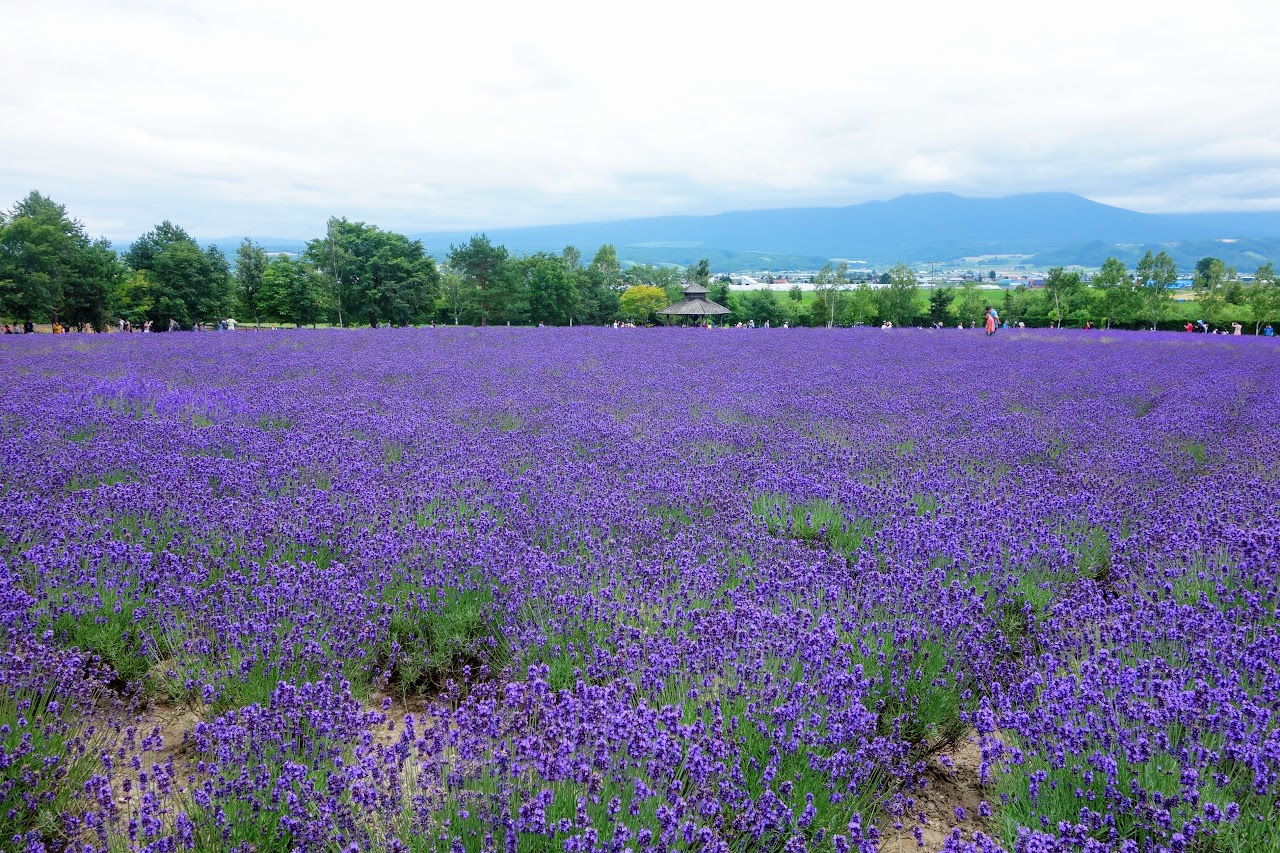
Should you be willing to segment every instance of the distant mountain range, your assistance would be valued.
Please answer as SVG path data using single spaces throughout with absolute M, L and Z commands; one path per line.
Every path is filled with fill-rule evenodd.
M 947 262 L 993 255 L 1023 255 L 1022 263 L 1038 267 L 1077 264 L 1095 267 L 1111 254 L 1131 265 L 1148 249 L 1168 251 L 1184 270 L 1208 254 L 1247 272 L 1264 263 L 1280 261 L 1280 212 L 1175 214 L 1147 214 L 1110 206 L 1068 193 L 1035 193 L 996 198 L 967 198 L 948 193 L 928 193 L 834 208 L 799 208 L 733 212 L 704 216 L 668 216 L 593 223 L 486 230 L 490 240 L 520 254 L 577 246 L 587 261 L 601 244 L 613 243 L 624 262 L 687 265 L 708 257 L 714 271 L 813 269 L 830 259 L 862 260 L 869 266 L 886 266 L 894 263 Z M 451 245 L 466 242 L 475 231 L 413 233 L 438 259 L 447 255 Z M 217 243 L 234 251 L 239 240 Z M 974 261 L 974 267 L 991 266 L 989 261 Z

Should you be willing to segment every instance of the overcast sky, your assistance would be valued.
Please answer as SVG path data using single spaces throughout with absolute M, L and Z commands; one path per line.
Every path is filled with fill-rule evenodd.
M 560 0 L 433 3 L 128 0 L 18 2 L 6 3 L 0 27 L 0 207 L 7 208 L 34 188 L 64 204 L 94 234 L 128 241 L 167 218 L 198 236 L 314 237 L 331 213 L 397 230 L 473 229 L 803 205 L 845 205 L 912 192 L 944 190 L 982 196 L 1061 190 L 1148 212 L 1280 209 L 1280 4 L 1274 0 L 1010 2 L 708 2 L 573 3 Z

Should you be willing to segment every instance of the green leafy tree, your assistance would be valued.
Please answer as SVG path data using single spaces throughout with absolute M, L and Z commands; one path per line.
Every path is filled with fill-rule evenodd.
M 755 321 L 758 326 L 767 321 L 772 326 L 780 326 L 784 320 L 790 319 L 786 309 L 772 289 L 763 289 L 746 293 L 743 297 L 740 310 L 742 318 Z
M 248 238 L 244 238 L 237 250 L 234 276 L 237 299 L 242 309 L 252 316 L 255 326 L 259 325 L 259 317 L 260 311 L 259 298 L 261 291 L 263 275 L 268 265 L 268 259 L 264 248 Z
M 671 304 L 664 290 L 653 285 L 639 284 L 626 288 L 619 297 L 619 312 L 624 318 L 637 323 L 648 321 L 654 313 L 666 307 Z
M 1136 286 L 1130 278 L 1125 263 L 1114 257 L 1108 257 L 1092 280 L 1093 286 L 1099 290 L 1101 297 L 1101 310 L 1105 318 L 1104 327 L 1109 328 L 1114 324 L 1127 324 L 1132 322 L 1138 317 L 1142 306 Z
M 1215 267 L 1219 276 L 1226 267 L 1221 260 L 1213 257 L 1203 257 L 1196 264 L 1193 276 L 1193 288 L 1203 288 L 1209 277 L 1214 273 Z
M 75 258 L 72 275 L 65 281 L 58 313 L 66 324 L 73 327 L 90 326 L 96 331 L 104 331 L 110 321 L 109 314 L 111 298 L 123 275 L 123 268 L 115 250 L 107 238 L 99 238 L 78 251 Z
M 259 295 L 260 310 L 268 317 L 279 322 L 292 323 L 296 326 L 314 325 L 324 316 L 326 289 L 318 272 L 308 263 L 292 260 L 286 255 L 278 255 L 270 260 L 263 272 Z
M 913 323 L 917 314 L 917 307 L 919 296 L 919 284 L 916 272 L 906 265 L 899 263 L 889 270 L 890 279 L 889 284 L 878 289 L 876 293 L 881 316 L 897 326 L 906 326 Z
M 798 303 L 803 301 L 803 292 L 799 284 L 793 284 L 788 291 L 788 297 L 793 301 Z M 767 282 L 771 284 L 773 282 Z
M 579 311 L 583 323 L 602 324 L 610 322 L 617 315 L 620 295 L 624 287 L 624 278 L 615 247 L 609 243 L 600 247 L 582 275 L 577 279 L 580 299 Z
M 723 278 L 711 283 L 709 288 L 708 297 L 710 300 L 728 308 L 733 309 L 735 301 L 730 290 L 729 279 Z M 725 319 L 729 319 L 733 315 L 728 315 Z
M 322 271 L 331 294 L 330 301 L 341 324 L 353 317 L 367 318 L 370 325 L 389 324 L 399 326 L 421 321 L 433 312 L 439 285 L 439 275 L 433 258 L 426 254 L 420 241 L 361 222 L 330 218 L 326 237 L 309 242 L 304 255 L 315 269 Z
M 685 273 L 685 280 L 705 287 L 709 287 L 711 276 L 710 261 L 704 258 L 699 260 L 697 263 L 687 269 Z
M 928 318 L 931 324 L 945 324 L 949 318 L 952 301 L 955 295 L 955 288 L 944 286 L 932 289 L 929 295 L 929 303 Z
M 569 325 L 578 304 L 578 295 L 574 280 L 573 269 L 566 264 L 564 258 L 540 252 L 520 260 L 517 265 L 522 279 L 523 288 L 528 295 L 529 315 L 530 322 L 550 325 Z
M 354 252 L 354 243 L 361 230 L 361 223 L 350 223 L 344 218 L 331 217 L 327 220 L 325 237 L 309 241 L 304 251 L 304 259 L 322 273 L 328 295 L 327 303 L 332 306 L 338 327 L 345 327 L 348 313 L 348 282 L 359 275 L 359 261 Z
M 848 289 L 848 263 L 842 261 L 839 265 L 834 267 L 829 261 L 814 275 L 813 283 L 818 299 L 826 314 L 825 322 L 828 328 L 834 326 L 838 307 L 842 301 L 843 296 Z
M 67 215 L 64 207 L 33 191 L 0 220 L 0 305 L 6 314 L 22 321 L 48 318 L 52 322 L 55 318 L 65 280 L 68 276 L 79 228 Z
M 439 275 L 433 258 L 426 254 L 421 243 L 394 232 L 381 232 L 374 229 L 376 248 L 369 259 L 366 274 L 357 281 L 353 296 L 355 310 L 395 326 L 402 326 L 423 321 L 429 315 L 439 289 Z
M 801 301 L 789 299 L 779 300 L 781 306 L 784 312 L 783 321 L 791 326 L 798 326 L 809 325 L 811 316 L 807 305 Z
M 1033 288 L 1025 284 L 1021 284 L 1012 289 L 1012 310 L 1009 314 L 1010 318 L 1016 317 L 1018 321 L 1034 327 L 1048 326 L 1054 324 L 1052 305 L 1045 290 L 1041 288 Z
M 134 271 L 147 271 L 146 281 L 152 290 L 145 302 L 151 306 L 146 317 L 164 328 L 171 318 L 183 326 L 220 319 L 229 311 L 230 283 L 229 264 L 220 250 L 214 245 L 202 250 L 184 229 L 166 220 L 134 242 L 124 256 L 125 263 Z
M 1193 281 L 1193 288 L 1198 294 L 1198 303 L 1209 326 L 1215 326 L 1223 320 L 1231 302 L 1235 301 L 1238 285 L 1234 284 L 1237 277 L 1234 267 L 1227 267 L 1220 259 L 1207 257 L 1198 261 Z
M 446 317 L 451 318 L 455 326 L 459 324 L 461 316 L 470 314 L 474 308 L 474 289 L 463 274 L 446 265 L 441 271 L 440 306 Z
M 853 325 L 872 325 L 880 323 L 880 305 L 876 292 L 867 281 L 862 281 L 850 292 L 845 294 L 839 314 L 841 321 Z M 813 325 L 826 325 L 829 319 L 822 300 L 815 300 L 812 305 L 817 314 Z
M 7 213 L 0 213 L 0 312 L 23 321 L 45 318 L 74 327 L 89 325 L 99 331 L 105 327 L 110 294 L 120 277 L 121 268 L 107 240 L 90 241 L 81 222 L 70 217 L 63 206 L 36 192 L 32 192 Z
M 129 270 L 122 274 L 112 295 L 110 303 L 113 315 L 139 326 L 153 311 L 153 298 L 155 289 L 150 279 L 150 273 L 145 270 Z
M 1139 292 L 1142 298 L 1144 318 L 1151 323 L 1154 330 L 1162 318 L 1166 316 L 1172 304 L 1172 297 L 1170 289 L 1177 281 L 1177 267 L 1171 256 L 1163 250 L 1154 255 L 1148 249 L 1137 265 L 1135 273 Z
M 1083 284 L 1080 274 L 1074 271 L 1068 272 L 1059 266 L 1050 269 L 1044 285 L 1047 299 L 1051 307 L 1051 319 L 1060 329 L 1063 322 L 1080 303 L 1083 295 Z
M 451 246 L 449 265 L 463 275 L 472 289 L 472 300 L 481 323 L 522 322 L 527 310 L 526 298 L 518 271 L 504 246 L 494 246 L 484 234 L 473 235 L 468 243 L 458 246 Z
M 1254 283 L 1246 290 L 1244 298 L 1251 310 L 1255 323 L 1255 334 L 1258 334 L 1264 322 L 1275 322 L 1280 320 L 1280 282 L 1273 264 L 1269 262 L 1258 268 L 1254 276 Z
M 951 315 L 965 325 L 976 324 L 983 319 L 983 311 L 986 300 L 984 293 L 978 289 L 974 282 L 965 282 L 951 303 Z
M 573 271 L 581 269 L 581 251 L 576 247 L 572 245 L 566 245 L 562 251 L 561 256 L 562 262 L 566 269 Z

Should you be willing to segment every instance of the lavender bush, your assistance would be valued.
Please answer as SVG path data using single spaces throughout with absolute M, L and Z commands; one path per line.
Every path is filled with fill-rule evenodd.
M 1280 399 L 1272 341 L 1043 331 L 986 336 L 962 331 L 408 329 L 398 330 L 4 339 L 0 356 L 0 604 L 6 664 L 0 672 L 0 827 L 7 850 L 737 851 L 893 849 L 885 833 L 920 831 L 920 798 L 934 763 L 970 737 L 981 745 L 982 811 L 924 817 L 956 828 L 947 850 L 1280 850 L 1280 641 L 1276 625 L 1280 547 Z M 178 751 L 152 722 L 159 707 L 198 715 Z

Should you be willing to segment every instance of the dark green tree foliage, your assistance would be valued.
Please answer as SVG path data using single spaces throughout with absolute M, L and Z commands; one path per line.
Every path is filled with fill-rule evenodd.
M 526 297 L 518 271 L 504 246 L 494 246 L 483 233 L 472 237 L 469 242 L 460 246 L 451 246 L 449 265 L 464 276 L 472 291 L 475 310 L 481 323 L 522 322 L 526 309 Z
M 76 266 L 77 274 L 70 279 L 64 289 L 62 307 L 59 314 L 72 327 L 89 326 L 96 331 L 103 331 L 110 322 L 108 311 L 112 295 L 122 278 L 123 270 L 119 257 L 107 238 L 99 238 L 79 253 Z
M 780 326 L 785 319 L 789 319 L 790 315 L 773 290 L 769 289 L 762 289 L 744 294 L 741 303 L 740 312 L 744 319 L 755 321 L 758 326 L 767 321 L 773 326 Z
M 1220 259 L 1207 257 L 1197 263 L 1193 284 L 1193 288 L 1199 293 L 1199 302 L 1205 319 L 1213 327 L 1222 321 L 1230 305 L 1241 299 L 1241 286 L 1234 267 L 1227 267 Z
M 919 288 L 918 280 L 914 270 L 904 264 L 898 264 L 889 271 L 889 284 L 876 291 L 882 317 L 899 326 L 911 325 L 916 317 Z
M 259 324 L 260 307 L 259 303 L 263 277 L 268 264 L 268 259 L 264 249 L 249 238 L 244 238 L 237 251 L 235 269 L 235 277 L 236 295 L 240 306 L 254 321 L 255 325 Z
M 172 318 L 185 327 L 200 321 L 213 321 L 225 316 L 229 310 L 229 265 L 225 257 L 215 245 L 203 251 L 184 229 L 166 220 L 134 242 L 124 256 L 125 263 L 134 270 L 146 273 L 145 280 L 148 291 L 145 299 L 137 303 L 148 305 L 145 315 L 162 329 Z
M 399 326 L 421 321 L 433 313 L 440 282 L 434 259 L 427 255 L 421 243 L 398 233 L 385 231 L 366 223 L 330 218 L 325 237 L 309 242 L 304 256 L 318 270 L 324 274 L 330 290 L 330 303 L 340 324 L 354 318 L 367 319 L 370 325 L 389 324 Z
M 867 281 L 861 281 L 840 305 L 840 321 L 852 325 L 874 325 L 880 323 L 880 308 L 876 293 Z M 823 304 L 823 299 L 819 299 L 811 303 L 809 322 L 813 325 L 827 325 L 829 316 Z
M 90 241 L 81 222 L 67 216 L 65 207 L 33 191 L 8 213 L 0 213 L 0 312 L 20 320 L 56 320 L 72 328 L 88 325 L 97 330 L 105 328 L 107 307 L 110 293 L 121 275 L 118 259 L 106 240 Z
M 712 301 L 729 308 L 733 309 L 732 301 L 732 295 L 727 280 L 719 280 L 710 283 L 708 298 Z
M 353 301 L 357 312 L 370 314 L 380 321 L 402 326 L 422 320 L 432 306 L 439 289 L 439 276 L 433 258 L 426 255 L 420 242 L 395 233 L 377 232 L 377 247 L 367 266 L 367 274 L 355 282 Z
M 950 309 L 952 300 L 955 295 L 955 289 L 945 286 L 934 288 L 929 295 L 929 311 L 928 318 L 931 324 L 946 324 L 950 318 Z
M 517 262 L 523 288 L 528 295 L 529 315 L 530 322 L 551 325 L 568 325 L 577 307 L 578 297 L 574 279 L 575 270 L 566 264 L 565 258 L 546 253 L 536 253 Z
M 313 267 L 305 262 L 294 262 L 286 255 L 279 255 L 272 259 L 263 271 L 259 299 L 260 309 L 266 317 L 279 322 L 293 323 L 297 326 L 314 325 L 323 317 L 325 309 L 325 289 Z
M 1216 266 L 1218 273 L 1226 267 L 1220 259 L 1212 257 L 1203 257 L 1196 264 L 1193 276 L 1193 286 L 1199 288 L 1204 288 L 1206 281 L 1214 274 Z
M 690 282 L 696 283 L 704 287 L 708 287 L 710 282 L 711 274 L 710 264 L 709 260 L 704 258 L 699 260 L 696 264 L 687 269 L 685 275 L 685 279 Z
M 360 232 L 359 224 L 351 223 L 344 218 L 331 217 L 327 220 L 325 237 L 309 241 L 304 251 L 303 259 L 323 275 L 327 297 L 326 301 L 334 313 L 337 324 L 344 328 L 348 319 L 347 281 L 358 275 L 358 260 L 351 250 L 352 238 Z
M 619 298 L 625 284 L 614 245 L 607 244 L 600 247 L 590 263 L 578 278 L 580 322 L 592 324 L 606 324 L 618 316 Z

